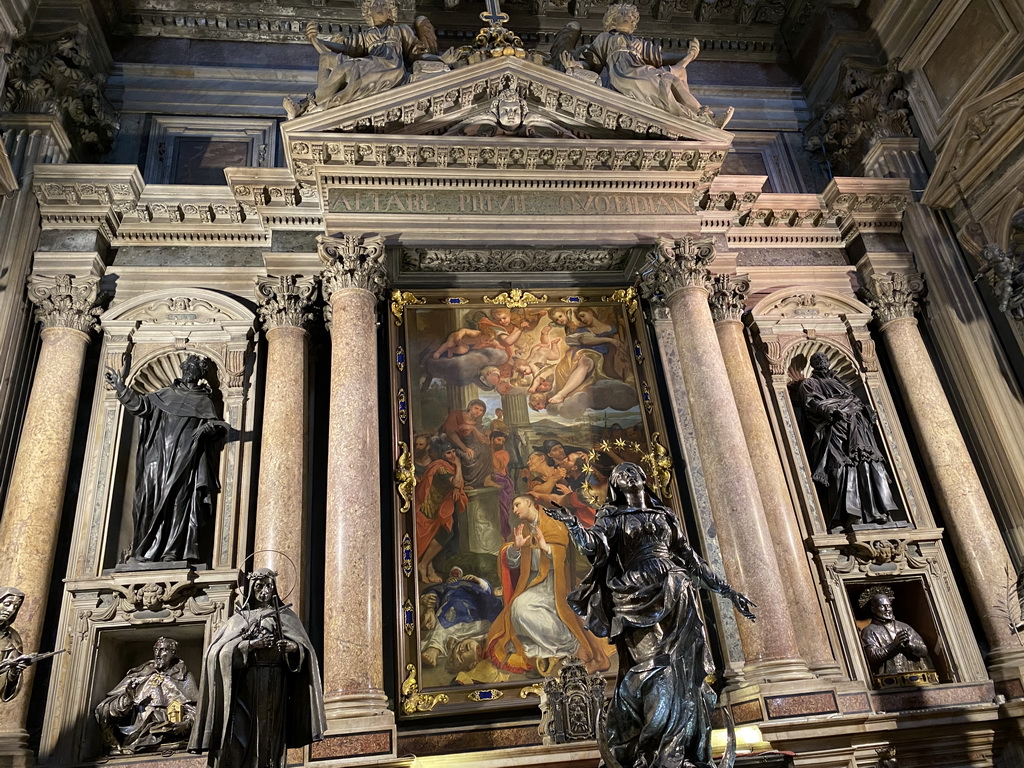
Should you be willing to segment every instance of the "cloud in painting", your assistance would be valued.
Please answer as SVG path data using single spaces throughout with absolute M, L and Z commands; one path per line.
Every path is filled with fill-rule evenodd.
M 508 353 L 503 350 L 491 347 L 485 347 L 471 350 L 463 355 L 435 360 L 429 359 L 426 366 L 427 371 L 431 377 L 439 378 L 453 385 L 462 385 L 479 384 L 479 376 L 481 368 L 490 365 L 500 366 L 508 361 Z
M 635 390 L 632 386 L 621 381 L 610 379 L 603 379 L 595 382 L 592 386 L 571 395 L 561 404 L 548 404 L 547 411 L 563 418 L 570 419 L 580 418 L 587 409 L 599 410 L 610 409 L 622 411 L 628 410 L 638 404 Z

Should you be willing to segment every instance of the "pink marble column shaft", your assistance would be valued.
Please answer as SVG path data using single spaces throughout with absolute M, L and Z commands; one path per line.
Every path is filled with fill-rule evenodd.
M 277 571 L 280 593 L 301 618 L 304 612 L 308 577 L 307 551 L 309 528 L 307 477 L 308 406 L 307 399 L 308 333 L 304 327 L 316 289 L 315 280 L 293 276 L 256 278 L 256 293 L 259 298 L 258 313 L 265 330 L 267 352 L 257 516 L 254 567 L 269 567 Z
M 8 494 L 0 524 L 0 585 L 17 587 L 25 593 L 25 600 L 14 624 L 22 637 L 26 653 L 49 649 L 40 649 L 47 598 L 54 575 L 53 568 L 69 469 L 86 350 L 94 320 L 95 279 L 74 283 L 70 277 L 33 279 L 29 296 L 38 306 L 35 314 L 43 323 L 40 351 Z M 4 753 L 11 753 L 11 747 L 24 746 L 27 736 L 25 724 L 35 667 L 28 668 L 19 694 L 10 702 L 0 705 L 0 739 Z
M 781 594 L 785 597 L 800 654 L 810 669 L 820 675 L 838 676 L 840 671 L 832 652 L 789 490 L 774 437 L 751 361 L 742 323 L 737 312 L 735 317 L 724 317 L 716 323 L 716 329 L 751 460 L 781 578 L 786 587 Z
M 882 334 L 890 351 L 890 356 L 943 517 L 943 523 L 952 540 L 984 632 L 994 651 L 1020 647 L 1007 621 L 996 606 L 1006 586 L 1009 557 L 980 480 L 914 318 L 905 316 L 889 320 L 882 325 Z
M 377 393 L 377 335 L 376 320 L 377 292 L 383 287 L 383 242 L 378 238 L 320 238 L 320 256 L 326 267 L 323 273 L 325 295 L 329 296 L 332 333 L 330 415 L 328 456 L 324 620 L 324 678 L 325 704 L 331 729 L 345 729 L 355 718 L 383 725 L 394 720 L 383 689 L 382 584 L 379 412 Z

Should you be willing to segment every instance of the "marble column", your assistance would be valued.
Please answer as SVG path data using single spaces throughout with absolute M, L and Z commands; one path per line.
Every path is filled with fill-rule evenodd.
M 1006 589 L 1010 559 L 982 485 L 914 317 L 916 296 L 924 285 L 919 276 L 891 272 L 886 274 L 868 274 L 865 280 L 869 301 L 879 323 L 942 516 L 942 522 L 953 544 L 984 633 L 990 645 L 989 667 L 1016 668 L 1010 675 L 1019 677 L 1024 651 L 997 606 Z
M 318 287 L 314 279 L 290 275 L 277 277 L 256 277 L 255 283 L 258 302 L 257 311 L 263 326 L 267 345 L 266 379 L 264 393 L 256 533 L 254 567 L 269 567 L 278 572 L 278 589 L 301 617 L 307 598 L 308 564 L 305 556 L 308 546 L 309 524 L 306 467 L 307 463 L 308 421 L 307 381 L 309 333 L 304 326 L 311 317 L 310 308 Z
M 332 332 L 330 415 L 327 480 L 326 545 L 324 600 L 324 680 L 325 702 L 331 733 L 394 724 L 393 713 L 388 710 L 383 684 L 381 504 L 378 419 L 376 307 L 385 285 L 384 246 L 381 238 L 319 237 L 319 254 L 324 266 L 322 278 Z
M 74 278 L 67 274 L 54 277 L 33 276 L 29 283 L 29 295 L 42 328 L 39 355 L 7 498 L 0 524 L 0 585 L 16 586 L 27 595 L 14 626 L 22 636 L 26 653 L 40 650 L 47 599 L 50 588 L 69 468 L 86 351 L 90 332 L 98 327 L 96 318 L 102 311 L 96 304 L 98 277 Z M 35 668 L 30 667 L 23 679 L 22 690 L 14 700 L 0 706 L 0 754 L 11 755 L 25 748 L 28 736 L 25 725 Z
M 778 682 L 812 677 L 801 658 L 787 604 L 780 597 L 786 593 L 757 486 L 754 472 L 708 301 L 710 280 L 708 266 L 716 255 L 713 243 L 685 237 L 679 240 L 660 239 L 652 269 L 644 275 L 643 287 L 648 296 L 663 296 L 672 319 L 697 447 L 704 469 L 706 485 L 722 551 L 728 581 L 757 604 L 757 623 L 736 617 L 745 659 L 744 678 L 749 683 Z
M 714 275 L 710 290 L 710 304 L 716 332 L 747 445 L 781 577 L 787 588 L 784 592 L 801 656 L 811 670 L 821 677 L 839 679 L 844 675 L 833 655 L 791 495 L 751 358 L 741 318 L 750 284 L 746 275 L 732 276 Z

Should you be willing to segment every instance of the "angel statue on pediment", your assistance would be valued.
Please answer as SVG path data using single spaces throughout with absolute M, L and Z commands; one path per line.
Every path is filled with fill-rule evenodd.
M 630 3 L 610 4 L 603 18 L 603 31 L 587 46 L 577 47 L 583 31 L 578 23 L 571 22 L 559 32 L 552 44 L 551 57 L 552 66 L 573 76 L 586 78 L 586 70 L 600 74 L 600 84 L 641 102 L 660 108 L 674 115 L 685 117 L 723 129 L 734 114 L 732 106 L 718 117 L 709 107 L 701 105 L 688 87 L 687 65 L 699 55 L 700 45 L 696 39 L 690 40 L 687 52 L 681 56 L 663 53 L 659 43 L 633 35 L 640 19 L 638 8 Z
M 395 0 L 363 0 L 361 12 L 368 27 L 348 36 L 326 40 L 319 37 L 317 23 L 311 21 L 306 28 L 306 37 L 320 54 L 316 90 L 303 98 L 286 97 L 283 105 L 290 118 L 355 101 L 408 82 L 414 62 L 433 62 L 437 71 L 445 71 L 458 60 L 460 54 L 453 47 L 438 56 L 436 35 L 433 25 L 425 16 L 416 17 L 415 28 L 397 22 L 398 8 Z

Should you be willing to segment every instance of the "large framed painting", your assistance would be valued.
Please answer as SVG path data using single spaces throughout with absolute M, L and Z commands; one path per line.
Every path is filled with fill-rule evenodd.
M 567 527 L 544 514 L 543 507 L 557 504 L 572 510 L 586 527 L 605 498 L 610 469 L 624 460 L 642 464 L 658 494 L 671 503 L 677 496 L 663 419 L 658 407 L 651 357 L 636 295 L 632 289 L 567 292 L 533 290 L 497 293 L 393 293 L 390 307 L 394 410 L 395 511 L 398 546 L 399 663 L 403 681 L 401 711 L 408 718 L 538 704 L 526 694 L 571 656 L 579 657 L 590 671 L 614 675 L 617 665 L 614 647 L 587 632 L 566 603 L 566 595 L 585 575 L 589 566 L 571 543 Z

